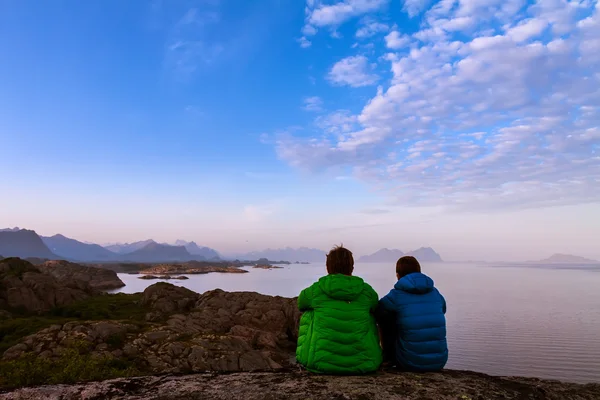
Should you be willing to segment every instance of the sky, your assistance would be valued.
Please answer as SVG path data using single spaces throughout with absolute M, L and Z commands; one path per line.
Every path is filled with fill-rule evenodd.
M 60 234 L 95 243 L 128 242 L 152 238 L 158 241 L 192 240 L 225 253 L 288 246 L 327 249 L 340 242 L 362 255 L 384 247 L 408 250 L 430 245 L 448 260 L 530 260 L 562 252 L 600 259 L 600 4 L 596 1 L 524 0 L 257 0 L 116 0 L 64 1 L 4 0 L 0 2 L 0 227 L 23 226 L 44 235 Z

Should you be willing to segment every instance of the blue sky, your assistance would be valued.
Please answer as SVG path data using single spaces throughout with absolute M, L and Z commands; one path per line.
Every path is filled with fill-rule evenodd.
M 3 197 L 0 226 L 25 226 L 49 235 L 57 232 L 94 242 L 189 239 L 229 252 L 287 245 L 326 248 L 341 240 L 363 253 L 385 246 L 407 249 L 429 244 L 448 258 L 524 259 L 561 251 L 600 258 L 596 239 L 600 234 L 600 13 L 597 1 L 446 0 L 242 1 L 216 0 L 45 2 L 7 0 L 0 3 L 0 181 L 13 195 Z

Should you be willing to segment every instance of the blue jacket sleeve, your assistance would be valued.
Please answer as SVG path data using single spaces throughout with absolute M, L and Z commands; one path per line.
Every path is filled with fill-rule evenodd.
M 446 313 L 447 307 L 446 302 L 444 297 L 440 292 L 440 296 L 442 301 L 442 310 L 445 315 Z
M 395 312 L 396 310 L 395 304 L 393 300 L 393 295 L 391 290 L 390 293 L 382 298 L 379 302 L 379 308 L 383 310 L 389 312 Z

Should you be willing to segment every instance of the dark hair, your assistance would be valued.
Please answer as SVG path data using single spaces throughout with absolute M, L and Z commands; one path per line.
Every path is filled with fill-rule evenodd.
M 403 256 L 397 261 L 396 266 L 396 272 L 400 278 L 412 273 L 421 273 L 421 267 L 418 261 L 415 257 L 411 256 Z
M 352 275 L 354 263 L 352 252 L 341 245 L 333 247 L 331 251 L 327 254 L 326 258 L 326 262 L 327 270 L 329 274 L 337 274 Z

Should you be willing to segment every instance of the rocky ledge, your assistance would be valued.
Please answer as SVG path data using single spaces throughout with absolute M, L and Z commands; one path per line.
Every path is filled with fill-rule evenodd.
M 82 384 L 45 386 L 21 389 L 0 395 L 1 400 L 32 400 L 36 399 L 59 400 L 143 399 L 152 400 L 206 399 L 219 400 L 241 399 L 248 400 L 295 400 L 318 399 L 353 400 L 388 400 L 392 399 L 413 400 L 569 400 L 596 400 L 600 398 L 600 384 L 582 385 L 515 377 L 496 377 L 465 371 L 444 371 L 440 373 L 418 374 L 389 371 L 367 376 L 321 376 L 295 371 L 267 373 L 263 372 L 222 374 L 210 373 L 181 376 L 159 376 L 127 378 Z

